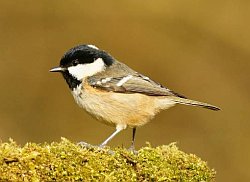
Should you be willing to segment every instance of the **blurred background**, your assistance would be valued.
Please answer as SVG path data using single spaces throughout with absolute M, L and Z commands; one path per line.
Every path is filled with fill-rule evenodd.
M 99 1 L 48 1 L 1 1 L 0 22 L 0 82 L 0 139 L 7 142 L 10 137 L 22 145 L 28 142 L 46 142 L 59 141 L 62 136 L 76 142 L 85 141 L 94 144 L 100 144 L 115 129 L 100 123 L 88 115 L 75 104 L 67 85 L 60 74 L 48 73 L 50 68 L 58 65 L 61 57 L 69 48 L 79 44 L 93 44 L 109 52 L 116 58 L 127 64 L 134 69 L 148 76 L 169 88 L 190 98 L 210 103 L 221 107 L 223 111 L 215 112 L 204 109 L 185 106 L 177 106 L 160 113 L 153 121 L 137 130 L 136 145 L 137 150 L 148 141 L 154 146 L 162 145 L 176 142 L 181 150 L 198 155 L 217 171 L 217 181 L 248 181 L 250 177 L 249 169 L 250 106 L 250 1 L 243 0 L 233 1 L 220 0 L 200 1 L 181 1 L 171 0 L 147 1 L 143 0 Z M 132 133 L 131 129 L 127 129 L 114 139 L 109 145 L 114 146 L 122 146 L 129 147 Z

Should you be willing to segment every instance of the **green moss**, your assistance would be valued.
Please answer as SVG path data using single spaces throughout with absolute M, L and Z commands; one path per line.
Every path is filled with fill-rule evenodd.
M 179 150 L 175 144 L 165 145 L 154 148 L 149 146 L 139 149 L 137 156 L 123 148 L 112 148 L 113 153 L 109 148 L 102 149 L 96 148 L 83 148 L 75 144 L 64 138 L 63 137 L 60 143 L 54 142 L 50 144 L 42 144 L 28 143 L 23 147 L 18 146 L 12 139 L 7 143 L 0 143 L 0 181 L 82 181 L 191 181 L 214 181 L 215 175 L 215 171 L 209 168 L 206 163 L 199 158 L 192 154 L 187 154 Z

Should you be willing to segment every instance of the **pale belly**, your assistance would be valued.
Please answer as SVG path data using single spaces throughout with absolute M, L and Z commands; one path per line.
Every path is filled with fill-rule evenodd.
M 166 109 L 174 105 L 175 103 L 169 100 L 164 97 L 158 97 L 148 96 L 141 94 L 127 94 L 108 92 L 101 92 L 95 93 L 86 91 L 81 93 L 79 89 L 75 89 L 77 90 L 72 91 L 73 96 L 78 105 L 86 110 L 90 114 L 99 120 L 104 122 L 110 125 L 119 125 L 117 124 L 126 125 L 133 127 L 140 126 L 145 124 L 151 119 L 162 109 Z

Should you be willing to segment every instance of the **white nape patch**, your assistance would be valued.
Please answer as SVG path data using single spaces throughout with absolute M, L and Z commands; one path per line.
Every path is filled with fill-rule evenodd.
M 68 68 L 69 73 L 77 79 L 80 80 L 89 76 L 91 76 L 95 74 L 104 70 L 105 69 L 105 65 L 103 59 L 101 58 L 97 58 L 93 63 L 83 64 L 79 64 L 75 66 L 72 66 Z
M 98 48 L 94 45 L 87 45 L 88 47 L 98 50 L 100 49 Z
M 141 76 L 144 78 L 142 79 L 149 80 L 150 80 L 149 77 L 145 76 Z
M 115 85 L 120 86 L 121 86 L 133 77 L 132 75 L 129 75 L 127 76 L 122 79 Z

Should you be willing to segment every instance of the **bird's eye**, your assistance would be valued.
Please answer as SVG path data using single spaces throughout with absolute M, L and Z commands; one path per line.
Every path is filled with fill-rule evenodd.
M 76 59 L 72 61 L 72 65 L 75 66 L 79 64 L 79 63 L 78 59 Z

